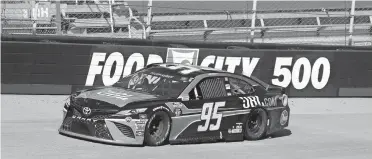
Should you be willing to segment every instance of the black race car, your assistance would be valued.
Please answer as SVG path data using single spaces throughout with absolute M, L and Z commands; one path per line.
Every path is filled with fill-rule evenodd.
M 288 126 L 290 110 L 284 88 L 272 86 L 254 77 L 249 77 L 207 67 L 179 64 L 161 63 L 163 64 L 152 64 L 130 75 L 123 78 L 113 85 L 108 87 L 99 87 L 73 92 L 68 99 L 63 110 L 63 122 L 59 129 L 60 134 L 106 143 L 126 145 L 142 145 L 157 146 L 165 144 L 212 142 L 223 141 L 257 140 L 284 128 Z

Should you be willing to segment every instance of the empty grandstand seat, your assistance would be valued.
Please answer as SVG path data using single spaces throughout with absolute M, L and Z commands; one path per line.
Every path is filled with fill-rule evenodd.
M 2 29 L 2 33 L 5 34 L 32 34 L 33 21 L 16 21 L 2 20 L 1 23 Z
M 66 13 L 71 14 L 76 13 L 74 14 L 81 13 L 91 14 L 98 13 L 109 13 L 110 11 L 110 6 L 108 5 L 67 5 L 67 8 L 65 10 Z
M 111 30 L 111 22 L 110 18 L 101 18 L 97 19 L 76 19 L 71 25 L 70 31 L 73 33 L 86 34 L 90 32 L 92 32 L 88 30 L 96 30 L 97 33 L 103 32 L 107 32 L 107 29 Z M 130 23 L 128 18 L 122 17 L 114 17 L 113 20 L 114 28 L 115 30 L 119 30 L 121 28 L 127 28 Z
M 1 16 L 2 18 L 13 19 L 22 19 L 29 18 L 29 10 L 33 7 L 29 4 L 23 3 L 12 3 L 8 4 L 2 4 L 1 7 Z
M 53 15 L 57 14 L 56 13 L 56 4 L 49 2 L 40 2 L 30 1 L 26 3 L 2 3 L 1 7 L 2 11 L 1 13 L 2 23 L 2 29 L 3 33 L 14 34 L 55 34 L 57 28 L 54 22 L 52 22 Z M 61 10 L 64 10 L 67 6 L 65 3 L 60 5 Z
M 56 28 L 55 24 L 49 23 L 36 23 L 35 21 L 29 20 L 22 20 L 24 21 L 16 20 L 2 20 L 2 24 L 1 22 L 2 28 L 2 33 L 5 34 L 56 34 Z
M 65 8 L 66 17 L 73 18 L 74 19 L 70 26 L 70 33 L 79 34 L 86 34 L 92 32 L 101 33 L 110 32 L 111 28 L 111 21 L 109 11 L 110 13 L 110 6 L 107 4 L 103 5 L 99 4 L 92 4 L 88 5 L 68 5 L 66 9 Z M 114 26 L 114 30 L 120 30 L 120 28 L 127 28 L 129 23 L 129 19 L 127 17 L 114 14 L 113 19 Z

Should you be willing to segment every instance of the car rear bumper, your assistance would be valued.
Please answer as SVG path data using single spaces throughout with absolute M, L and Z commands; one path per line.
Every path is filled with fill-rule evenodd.
M 290 107 L 288 106 L 286 107 L 275 107 L 269 108 L 267 109 L 269 118 L 268 129 L 267 134 L 271 134 L 278 131 L 282 130 L 287 127 L 289 126 L 290 112 Z

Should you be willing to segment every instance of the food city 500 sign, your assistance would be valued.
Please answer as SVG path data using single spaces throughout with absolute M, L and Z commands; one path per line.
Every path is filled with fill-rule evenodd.
M 330 75 L 330 64 L 328 59 L 324 57 L 319 57 L 311 67 L 310 61 L 306 57 L 302 57 L 293 62 L 293 57 L 277 57 L 274 68 L 273 76 L 277 76 L 277 78 L 271 80 L 272 84 L 278 86 L 287 87 L 291 82 L 295 89 L 299 90 L 305 88 L 311 80 L 312 85 L 316 89 L 321 89 L 325 87 L 328 82 Z M 303 68 L 303 74 L 301 78 L 300 76 L 300 71 L 302 66 Z M 285 66 L 292 66 L 292 62 L 293 64 L 292 70 L 284 67 Z M 279 76 L 284 76 L 282 81 L 279 80 Z M 320 74 L 321 66 L 323 68 L 322 72 L 324 73 Z M 319 81 L 319 76 L 323 77 Z M 300 81 L 300 77 L 302 80 Z
M 274 63 L 273 79 L 271 79 L 271 84 L 279 86 L 286 87 L 292 84 L 294 88 L 300 90 L 305 88 L 310 82 L 315 89 L 322 89 L 327 85 L 330 75 L 330 63 L 328 59 L 324 57 L 319 57 L 312 66 L 310 62 L 306 57 L 302 57 L 296 60 L 292 57 L 276 57 L 275 64 Z M 101 75 L 103 84 L 106 86 L 112 85 L 120 80 L 120 78 L 124 77 L 132 73 L 133 67 L 136 64 L 135 70 L 139 70 L 145 66 L 154 63 L 163 63 L 164 61 L 160 55 L 154 54 L 150 54 L 146 57 L 141 53 L 132 53 L 125 62 L 123 54 L 119 52 L 110 53 L 107 57 L 107 53 L 101 52 L 94 52 L 90 64 L 88 74 L 86 79 L 85 86 L 92 86 L 97 75 Z M 242 73 L 247 76 L 251 76 L 261 59 L 257 57 L 236 57 L 208 55 L 200 61 L 201 66 L 209 67 L 214 64 L 214 68 L 219 69 L 225 68 L 226 71 L 235 72 L 237 67 L 241 67 Z M 194 65 L 198 65 L 199 49 L 194 49 L 168 48 L 165 62 L 186 63 Z M 103 61 L 105 65 L 100 65 Z M 114 72 L 111 71 L 115 68 Z M 301 74 L 301 69 L 303 73 Z

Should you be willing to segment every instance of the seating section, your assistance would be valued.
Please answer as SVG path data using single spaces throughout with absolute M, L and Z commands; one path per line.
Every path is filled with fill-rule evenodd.
M 62 30 L 64 34 L 85 35 L 111 35 L 107 33 L 121 34 L 128 34 L 128 32 L 136 34 L 142 34 L 147 20 L 146 12 L 140 13 L 136 12 L 135 8 L 131 8 L 133 17 L 131 17 L 128 7 L 121 5 L 112 6 L 113 15 L 110 19 L 110 5 L 99 0 L 85 0 L 71 1 L 62 1 L 60 5 L 62 16 Z M 319 35 L 327 33 L 332 34 L 337 36 L 345 34 L 345 26 L 348 27 L 350 22 L 350 16 L 346 15 L 343 9 L 331 9 L 326 12 L 315 9 L 304 11 L 265 11 L 257 12 L 254 31 L 257 32 L 259 37 L 273 35 L 289 36 L 306 34 L 310 32 Z M 208 13 L 189 14 L 177 13 L 178 14 L 153 13 L 149 35 L 153 37 L 162 36 L 182 35 L 182 33 L 188 33 L 197 36 L 201 36 L 205 41 L 211 34 L 246 34 L 250 31 L 252 15 L 242 12 L 210 12 Z M 55 34 L 57 29 L 56 24 L 56 5 L 55 1 L 35 3 L 27 2 L 23 0 L 14 0 L 10 1 L 3 1 L 1 6 L 2 30 L 3 33 L 36 34 Z M 356 28 L 372 34 L 372 8 L 356 8 L 354 24 Z

